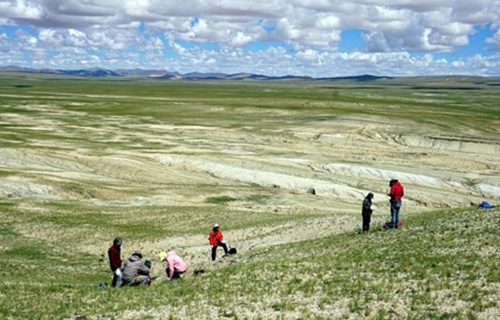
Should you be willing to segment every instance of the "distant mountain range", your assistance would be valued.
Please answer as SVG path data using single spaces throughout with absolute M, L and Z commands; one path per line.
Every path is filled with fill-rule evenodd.
M 193 72 L 184 74 L 162 70 L 138 69 L 121 69 L 113 70 L 101 68 L 75 69 L 76 70 L 66 69 L 42 69 L 26 68 L 14 66 L 0 66 L 0 71 L 20 72 L 40 74 L 52 74 L 91 77 L 136 77 L 163 80 L 296 80 L 319 80 L 342 81 L 358 81 L 363 82 L 372 81 L 380 79 L 390 79 L 391 77 L 382 77 L 370 75 L 365 75 L 342 77 L 315 78 L 307 76 L 296 76 L 292 75 L 280 76 L 268 76 L 259 74 L 247 73 L 226 74 L 224 73 L 209 73 Z

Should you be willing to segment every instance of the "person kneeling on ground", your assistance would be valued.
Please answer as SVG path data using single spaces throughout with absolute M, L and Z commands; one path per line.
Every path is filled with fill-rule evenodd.
M 225 256 L 228 255 L 228 249 L 227 245 L 223 242 L 223 235 L 221 230 L 220 229 L 218 224 L 216 222 L 213 227 L 212 231 L 210 233 L 208 238 L 209 242 L 212 247 L 211 252 L 211 257 L 213 262 L 216 258 L 216 255 L 217 249 L 220 245 L 224 250 Z
M 171 280 L 180 279 L 182 274 L 186 272 L 187 268 L 187 264 L 183 260 L 174 250 L 171 250 L 167 253 L 163 252 L 159 254 L 160 261 L 166 261 L 167 265 L 166 272 L 167 277 Z
M 124 284 L 132 286 L 139 285 L 150 285 L 151 281 L 150 276 L 150 269 L 141 259 L 143 258 L 142 254 L 140 250 L 136 250 L 125 262 L 123 268 L 123 280 Z

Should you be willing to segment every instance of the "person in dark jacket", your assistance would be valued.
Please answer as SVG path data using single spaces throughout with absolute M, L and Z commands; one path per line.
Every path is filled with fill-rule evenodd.
M 370 194 L 369 192 L 365 198 L 364 198 L 362 206 L 362 231 L 364 232 L 368 232 L 370 228 L 371 216 L 373 211 L 372 208 L 372 200 L 374 197 L 374 195 L 371 191 Z
M 113 287 L 117 287 L 121 286 L 122 278 L 121 268 L 122 264 L 121 253 L 122 238 L 118 237 L 114 239 L 113 244 L 108 250 L 108 256 L 111 270 L 113 274 L 112 285 Z

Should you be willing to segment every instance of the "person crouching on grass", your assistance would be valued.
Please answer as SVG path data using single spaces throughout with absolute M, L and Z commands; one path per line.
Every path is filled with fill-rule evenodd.
M 167 277 L 171 280 L 180 279 L 182 274 L 186 272 L 187 268 L 187 264 L 183 260 L 174 250 L 169 250 L 171 251 L 159 253 L 159 257 L 160 261 L 166 261 L 167 265 L 166 272 Z
M 212 261 L 215 261 L 217 252 L 217 248 L 220 246 L 223 248 L 224 252 L 224 256 L 228 255 L 228 249 L 227 245 L 223 242 L 223 235 L 220 229 L 218 224 L 216 222 L 213 227 L 208 239 L 211 246 L 212 246 L 211 251 L 211 255 Z
M 151 283 L 150 273 L 151 265 L 149 261 L 143 262 L 142 260 L 143 256 L 140 250 L 136 250 L 125 262 L 123 268 L 123 283 L 130 286 L 145 285 L 149 286 Z

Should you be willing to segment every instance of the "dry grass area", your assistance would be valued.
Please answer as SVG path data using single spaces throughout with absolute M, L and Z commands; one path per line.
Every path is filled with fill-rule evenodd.
M 7 283 L 0 299 L 3 318 L 13 319 L 35 314 L 34 318 L 83 319 L 201 319 L 205 318 L 292 319 L 374 319 L 471 318 L 492 319 L 498 316 L 498 268 L 489 264 L 498 253 L 493 244 L 480 241 L 498 240 L 487 220 L 499 222 L 494 212 L 480 215 L 474 209 L 480 201 L 498 202 L 500 191 L 500 151 L 499 112 L 493 107 L 497 91 L 483 87 L 464 93 L 453 88 L 431 96 L 407 87 L 338 86 L 304 83 L 205 84 L 197 83 L 172 84 L 110 81 L 26 79 L 4 76 L 0 92 L 0 220 L 0 249 L 8 266 L 0 273 Z M 159 277 L 150 288 L 126 288 L 120 291 L 97 289 L 95 284 L 109 280 L 105 253 L 114 236 L 123 237 L 125 257 L 138 247 L 152 260 L 160 250 L 176 248 L 190 265 L 190 272 L 201 267 L 207 271 L 201 278 L 189 272 L 181 283 L 166 283 L 162 268 L 155 260 L 154 275 Z M 396 176 L 407 189 L 401 217 L 410 225 L 399 233 L 376 232 L 365 237 L 358 235 L 361 201 L 368 192 L 375 192 L 374 226 L 378 226 L 389 218 L 387 183 Z M 220 223 L 229 244 L 238 248 L 239 255 L 211 263 L 207 235 L 213 222 Z M 488 270 L 476 265 L 471 258 L 488 263 Z M 474 227 L 482 236 L 472 240 Z M 44 305 L 43 295 L 55 301 Z M 418 252 L 405 259 L 408 250 Z M 450 223 L 439 215 L 450 215 Z M 442 246 L 441 232 L 448 242 Z M 468 263 L 459 263 L 465 255 Z M 485 127 L 476 125 L 487 120 Z

